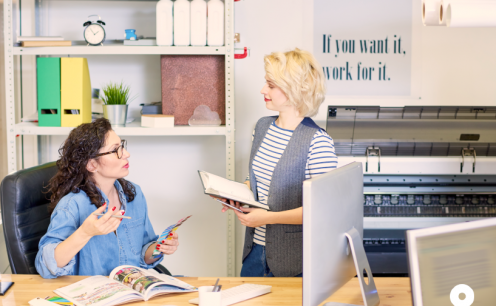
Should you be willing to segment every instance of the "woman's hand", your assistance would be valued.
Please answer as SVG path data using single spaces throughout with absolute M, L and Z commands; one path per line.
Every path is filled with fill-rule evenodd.
M 238 202 L 234 202 L 236 201 L 226 199 L 222 199 L 223 201 L 239 209 L 241 206 L 242 205 Z M 223 213 L 229 210 L 231 210 L 235 211 L 234 209 L 228 206 L 224 205 L 222 205 L 221 213 L 222 211 Z
M 164 240 L 161 241 L 161 244 L 157 244 L 156 247 L 157 250 L 164 254 L 171 255 L 176 251 L 179 245 L 178 237 L 178 233 L 174 232 L 170 237 L 172 237 L 172 239 L 168 239 Z
M 66 266 L 71 260 L 88 242 L 93 236 L 101 235 L 105 235 L 116 230 L 121 222 L 122 218 L 114 218 L 110 217 L 115 213 L 110 209 L 105 215 L 99 218 L 93 214 L 89 215 L 80 227 L 75 232 L 62 242 L 55 248 L 54 255 L 55 260 L 57 263 L 57 267 L 61 268 Z M 103 213 L 106 207 L 106 203 L 96 210 L 95 213 L 99 214 Z M 117 211 L 115 214 L 124 214 L 124 212 Z
M 223 202 L 227 202 L 230 200 L 223 198 L 219 197 L 211 195 L 209 196 L 216 200 L 218 200 Z M 225 205 L 222 205 L 222 207 L 225 207 Z M 225 210 L 221 211 L 224 212 L 224 211 Z
M 241 204 L 239 202 L 235 202 L 232 200 L 231 200 L 224 198 L 211 195 L 210 195 L 212 198 L 217 199 L 221 201 L 229 204 L 238 208 L 240 208 Z M 221 213 L 222 211 L 223 213 L 229 210 L 230 209 L 234 211 L 235 210 L 231 208 L 228 206 L 220 204 L 222 205 Z M 249 188 L 250 188 L 250 184 L 249 180 L 248 180 L 243 183 Z
M 239 207 L 243 212 L 247 212 L 247 214 L 241 213 L 235 210 L 232 211 L 236 214 L 242 225 L 249 227 L 256 227 L 268 224 L 270 224 L 270 212 L 263 209 L 255 208 L 249 208 Z
M 81 226 L 81 229 L 83 233 L 90 237 L 101 235 L 105 235 L 112 232 L 116 231 L 122 220 L 121 218 L 114 218 L 110 216 L 114 215 L 123 214 L 124 212 L 118 211 L 114 213 L 116 208 L 114 206 L 113 210 L 109 210 L 103 216 L 99 217 L 92 214 L 88 216 Z M 99 214 L 103 213 L 106 207 L 106 203 L 96 210 L 95 213 Z

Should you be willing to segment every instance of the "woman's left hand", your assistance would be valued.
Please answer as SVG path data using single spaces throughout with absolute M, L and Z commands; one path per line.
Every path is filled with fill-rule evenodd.
M 269 212 L 263 209 L 257 208 L 247 208 L 241 207 L 239 208 L 243 211 L 248 213 L 244 214 L 239 212 L 235 210 L 233 210 L 235 214 L 236 214 L 242 225 L 244 225 L 248 227 L 256 227 L 268 224 L 270 224 L 269 219 L 268 221 L 269 216 Z
M 177 249 L 179 245 L 178 237 L 178 233 L 174 232 L 171 239 L 162 240 L 161 243 L 156 245 L 156 249 L 160 251 L 161 253 L 169 255 L 173 254 Z

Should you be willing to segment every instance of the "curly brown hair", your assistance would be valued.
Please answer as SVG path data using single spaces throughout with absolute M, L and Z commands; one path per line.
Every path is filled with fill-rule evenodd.
M 58 203 L 63 197 L 71 192 L 79 193 L 82 189 L 90 199 L 92 204 L 98 208 L 102 205 L 104 201 L 103 197 L 92 178 L 92 173 L 87 170 L 86 166 L 90 159 L 99 159 L 95 156 L 105 144 L 108 132 L 112 130 L 111 123 L 106 119 L 102 118 L 90 123 L 82 124 L 72 130 L 68 137 L 59 150 L 60 157 L 56 163 L 58 171 L 54 177 L 49 181 L 49 192 L 51 193 L 49 211 L 52 213 Z M 125 179 L 121 178 L 118 180 L 122 187 L 128 201 L 133 201 L 135 197 L 136 193 L 134 185 Z

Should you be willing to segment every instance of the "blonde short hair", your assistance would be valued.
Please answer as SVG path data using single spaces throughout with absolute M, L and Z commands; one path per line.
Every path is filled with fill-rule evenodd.
M 324 100 L 326 91 L 324 74 L 320 65 L 311 53 L 296 48 L 295 50 L 284 52 L 274 52 L 264 57 L 265 69 L 267 78 L 271 81 L 283 91 L 288 99 L 289 104 L 294 105 L 300 116 L 311 117 L 316 115 L 320 106 Z

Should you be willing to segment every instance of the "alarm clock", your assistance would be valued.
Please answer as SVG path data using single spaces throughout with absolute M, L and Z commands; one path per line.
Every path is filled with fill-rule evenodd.
M 91 15 L 87 17 L 90 19 L 83 24 L 85 28 L 83 32 L 84 38 L 88 45 L 95 46 L 99 45 L 103 45 L 106 35 L 104 27 L 105 23 L 101 19 L 100 15 Z M 94 21 L 91 21 L 90 17 L 98 17 L 98 20 Z

